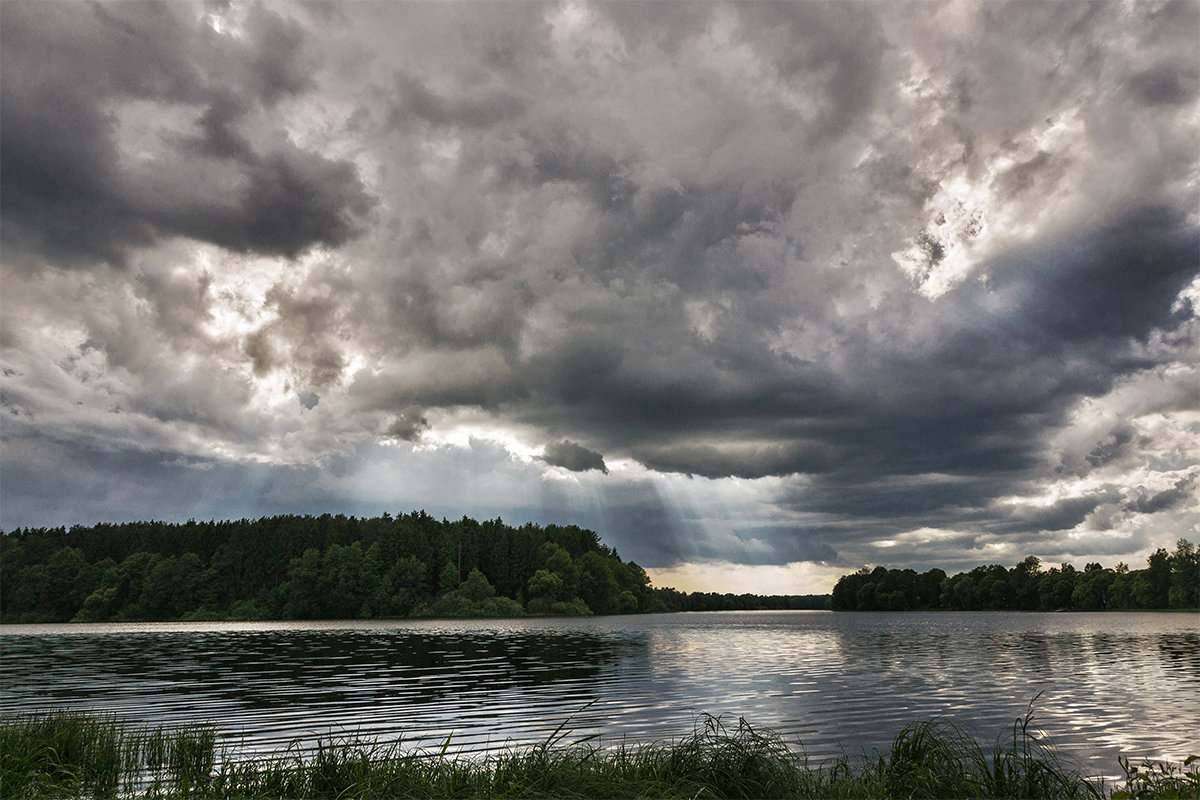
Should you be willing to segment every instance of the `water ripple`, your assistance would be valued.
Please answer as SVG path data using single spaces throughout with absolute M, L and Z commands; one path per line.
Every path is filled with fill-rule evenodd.
M 817 762 L 845 751 L 865 754 L 884 749 L 898 728 L 916 719 L 943 718 L 989 740 L 1024 715 L 1036 695 L 1035 720 L 1067 755 L 1094 771 L 1112 773 L 1117 754 L 1176 758 L 1200 749 L 1192 731 L 1200 730 L 1200 637 L 1192 614 L 850 614 L 766 612 L 490 622 L 238 623 L 80 626 L 5 626 L 0 629 L 0 707 L 5 713 L 63 707 L 113 712 L 128 720 L 162 723 L 214 720 L 225 743 L 242 752 L 272 753 L 295 741 L 308 747 L 320 736 L 362 737 L 412 748 L 439 748 L 449 740 L 454 752 L 469 753 L 542 742 L 570 717 L 568 742 L 598 733 L 607 742 L 658 740 L 690 731 L 702 712 L 773 728 Z

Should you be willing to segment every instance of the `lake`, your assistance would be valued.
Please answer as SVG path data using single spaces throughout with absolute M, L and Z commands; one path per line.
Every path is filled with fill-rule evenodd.
M 703 712 L 774 729 L 814 759 L 884 750 L 903 724 L 920 719 L 948 719 L 990 742 L 1034 703 L 1035 724 L 1088 775 L 1115 775 L 1118 755 L 1179 760 L 1200 750 L 1200 616 L 1184 613 L 954 613 L 730 612 L 581 618 L 468 621 L 360 621 L 283 623 L 185 623 L 0 626 L 0 710 L 7 713 L 60 708 L 107 711 L 139 723 L 215 722 L 224 741 L 241 752 L 269 753 L 298 738 L 309 743 L 319 734 L 354 734 L 434 749 L 450 739 L 451 751 L 463 753 L 542 741 L 566 720 L 567 742 L 598 733 L 604 743 L 657 740 L 689 732 Z

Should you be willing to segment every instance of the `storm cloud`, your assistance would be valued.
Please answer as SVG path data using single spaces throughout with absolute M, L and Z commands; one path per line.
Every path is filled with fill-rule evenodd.
M 547 445 L 541 459 L 549 464 L 562 467 L 575 472 L 585 472 L 591 470 L 598 470 L 604 473 L 608 472 L 601 454 L 597 453 L 569 440 Z
M 160 239 L 184 236 L 240 252 L 258 252 L 293 257 L 314 244 L 340 245 L 354 234 L 356 221 L 372 206 L 351 164 L 296 147 L 280 125 L 261 125 L 260 114 L 308 87 L 309 65 L 302 51 L 304 32 L 275 13 L 253 6 L 246 15 L 244 35 L 235 41 L 165 5 L 146 3 L 95 5 L 16 3 L 6 13 L 3 37 L 2 156 L 5 260 L 46 259 L 62 267 L 80 261 L 121 264 L 129 248 L 150 246 Z
M 585 523 L 649 568 L 690 564 L 965 567 L 976 563 L 1140 557 L 1200 527 L 1200 322 L 1199 69 L 1194 55 L 1197 3 L 593 3 L 82 3 L 10 1 L 0 36 L 0 214 L 2 218 L 3 526 L 10 527 L 136 517 L 225 517 L 256 509 L 373 513 L 388 509 Z

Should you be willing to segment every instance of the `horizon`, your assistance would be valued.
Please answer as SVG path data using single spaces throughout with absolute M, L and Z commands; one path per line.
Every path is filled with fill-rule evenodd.
M 1153 550 L 1200 539 L 1200 73 L 1195 51 L 1200 3 L 1013 3 L 415 3 L 176 2 L 138 5 L 9 0 L 0 32 L 0 418 L 0 528 L 331 513 L 366 517 L 418 507 L 439 518 L 469 517 L 588 527 L 663 587 L 744 594 L 828 594 L 837 578 L 867 565 L 954 572 L 1036 556 L 1047 564 L 1142 564 Z

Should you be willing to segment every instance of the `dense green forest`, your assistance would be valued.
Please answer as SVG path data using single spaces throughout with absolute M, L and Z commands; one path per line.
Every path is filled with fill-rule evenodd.
M 691 610 L 827 607 L 828 596 L 766 597 L 683 592 L 653 588 L 642 567 L 623 560 L 592 531 L 573 526 L 509 526 L 501 521 L 437 520 L 422 511 L 396 517 L 290 516 L 219 522 L 101 524 L 48 529 L 19 529 L 0 536 L 0 622 L 119 621 L 233 619 L 304 619 L 503 616 L 530 614 L 576 615 Z
M 1066 610 L 1179 609 L 1200 610 L 1200 553 L 1192 543 L 1181 538 L 1172 553 L 1161 547 L 1149 557 L 1147 569 L 1131 570 L 1123 562 L 1112 569 L 1090 562 L 1081 572 L 1068 563 L 1044 571 L 1038 557 L 1029 556 L 1009 570 L 1000 565 L 981 566 L 949 577 L 937 568 L 920 574 L 910 569 L 865 568 L 840 578 L 832 593 L 833 610 Z
M 843 576 L 829 595 L 766 596 L 687 592 L 652 586 L 643 568 L 624 561 L 593 532 L 576 526 L 507 525 L 500 520 L 438 520 L 421 511 L 395 517 L 281 516 L 251 520 L 172 523 L 149 522 L 16 530 L 0 536 L 0 622 L 122 621 L 232 619 L 307 619 L 611 614 L 644 612 L 785 609 L 884 610 L 1079 610 L 1200 608 L 1200 551 L 1185 539 L 1172 552 L 1159 548 L 1142 570 L 1088 564 L 1082 572 L 1067 563 L 1047 570 L 1032 555 L 1010 569 L 995 564 L 951 576 L 936 568 L 924 573 L 880 567 Z

